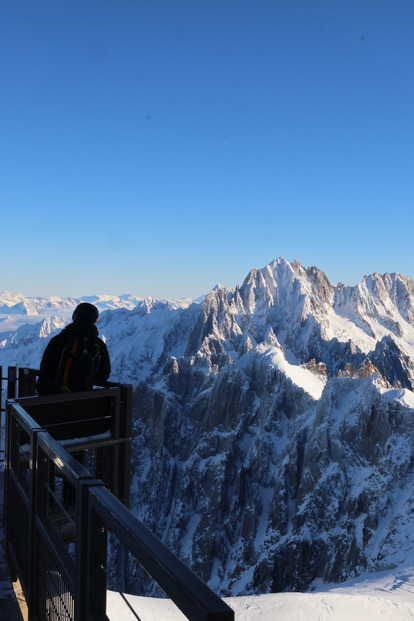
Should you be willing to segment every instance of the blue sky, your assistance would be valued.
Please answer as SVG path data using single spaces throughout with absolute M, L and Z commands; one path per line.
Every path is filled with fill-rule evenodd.
M 408 0 L 75 0 L 3 0 L 0 8 L 0 184 L 2 271 L 0 289 L 35 295 L 79 296 L 105 293 L 160 297 L 198 297 L 220 282 L 232 287 L 242 283 L 251 268 L 261 267 L 280 256 L 322 269 L 333 283 L 355 284 L 370 272 L 399 272 L 414 277 L 413 231 L 414 167 L 414 2 Z

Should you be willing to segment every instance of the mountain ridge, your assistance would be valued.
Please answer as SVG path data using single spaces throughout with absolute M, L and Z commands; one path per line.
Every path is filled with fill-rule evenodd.
M 414 285 L 412 279 L 398 274 L 370 275 L 354 287 L 333 286 L 320 270 L 280 258 L 263 268 L 251 270 L 242 284 L 234 289 L 217 284 L 201 303 L 141 300 L 132 308 L 109 309 L 101 313 L 98 327 L 110 350 L 114 379 L 134 384 L 134 411 L 132 509 L 139 518 L 221 595 L 237 595 L 275 591 L 311 589 L 315 581 L 340 582 L 363 573 L 398 565 L 414 547 L 412 536 L 414 521 L 414 429 Z M 48 339 L 64 325 L 64 314 L 21 327 L 0 340 L 0 364 L 37 367 Z M 151 592 L 152 586 L 119 558 L 113 571 L 124 578 L 130 592 Z

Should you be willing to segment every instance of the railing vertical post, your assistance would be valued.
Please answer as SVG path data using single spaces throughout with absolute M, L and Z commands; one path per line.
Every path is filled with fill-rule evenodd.
M 36 515 L 33 523 L 34 527 L 31 533 L 33 538 L 31 547 L 33 559 L 36 564 L 37 571 L 35 571 L 30 584 L 29 599 L 28 603 L 29 617 L 28 621 L 33 621 L 38 618 L 38 611 L 46 611 L 46 593 L 44 588 L 39 588 L 39 585 L 45 585 L 47 581 L 47 568 L 38 561 L 37 554 L 37 531 L 36 522 L 39 518 L 42 520 L 46 520 L 48 512 L 49 498 L 48 488 L 50 483 L 50 462 L 48 457 L 40 451 L 37 445 L 34 457 L 36 461 L 35 469 L 36 471 L 36 484 L 34 488 Z M 43 574 L 39 573 L 43 571 Z
M 119 493 L 119 497 L 123 504 L 129 508 L 130 501 L 131 451 L 131 442 L 130 440 L 123 443 L 119 448 L 119 480 L 118 485 Z M 120 387 L 121 391 L 120 433 L 120 436 L 127 439 L 131 438 L 132 432 L 132 385 L 124 385 Z
M 121 405 L 121 390 L 118 399 L 112 399 L 111 402 L 112 419 L 111 428 L 112 436 L 117 439 L 121 438 L 120 437 L 120 427 Z M 113 446 L 111 450 L 112 456 L 112 463 L 114 464 L 113 479 L 113 493 L 119 498 L 119 445 L 118 443 Z
M 20 397 L 32 396 L 36 394 L 36 374 L 35 370 L 28 368 L 19 368 L 18 381 L 18 392 Z
M 106 610 L 107 572 L 107 529 L 104 523 L 97 513 L 90 507 L 88 512 L 89 520 L 88 544 L 87 561 L 87 618 L 97 621 L 107 621 Z
M 3 410 L 4 412 L 3 403 L 2 393 L 3 391 L 3 368 L 4 367 L 0 366 L 0 454 L 5 451 L 4 444 L 1 443 L 1 438 L 5 444 L 5 434 L 4 436 L 2 435 L 3 425 Z
M 88 493 L 91 486 L 103 486 L 103 482 L 96 479 L 80 479 L 78 482 L 76 495 L 77 499 L 76 516 L 76 536 L 75 545 L 76 555 L 75 562 L 76 566 L 75 605 L 75 621 L 87 621 L 89 617 L 88 614 L 88 602 L 89 580 L 88 572 L 89 560 L 88 558 L 89 550 L 88 540 L 89 536 L 89 522 L 88 518 L 89 514 L 89 501 Z
M 39 429 L 33 430 L 31 437 L 30 462 L 31 476 L 29 498 L 29 526 L 28 557 L 28 615 L 28 621 L 34 621 L 35 617 L 37 592 L 36 583 L 37 573 L 36 569 L 37 565 L 36 551 L 37 543 L 36 539 L 37 535 L 36 525 L 38 506 L 38 471 L 38 448 L 37 443 Z
M 10 534 L 10 513 L 11 509 L 10 494 L 10 483 L 11 461 L 11 425 L 12 427 L 11 415 L 8 411 L 9 406 L 8 405 L 5 420 L 5 452 L 4 475 L 4 519 L 5 541 L 6 554 L 8 553 Z M 9 568 L 11 571 L 12 576 L 11 577 L 14 582 L 16 578 L 16 573 L 15 569 L 12 565 L 8 554 L 8 560 Z
M 16 398 L 17 394 L 16 386 L 17 382 L 17 367 L 13 367 L 9 366 L 8 368 L 7 389 L 7 395 L 8 399 L 12 399 Z

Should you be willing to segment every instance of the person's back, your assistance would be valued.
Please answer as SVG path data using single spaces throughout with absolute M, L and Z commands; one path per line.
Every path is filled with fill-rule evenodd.
M 80 303 L 72 315 L 73 322 L 63 329 L 61 333 L 51 339 L 43 354 L 37 386 L 37 391 L 39 395 L 86 390 L 92 389 L 94 383 L 104 385 L 108 378 L 111 370 L 109 355 L 106 345 L 98 336 L 98 331 L 95 324 L 99 316 L 98 308 L 88 303 Z

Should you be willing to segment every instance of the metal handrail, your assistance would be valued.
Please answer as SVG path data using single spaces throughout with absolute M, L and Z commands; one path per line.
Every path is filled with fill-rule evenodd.
M 97 549 L 97 539 L 102 531 L 102 527 L 109 529 L 114 533 L 147 572 L 188 618 L 200 621 L 204 620 L 227 621 L 234 619 L 234 613 L 224 601 L 219 597 L 181 561 L 145 526 L 128 510 L 104 487 L 97 488 L 92 487 L 88 490 L 89 496 L 90 508 L 95 514 L 97 537 L 90 541 L 91 552 Z

